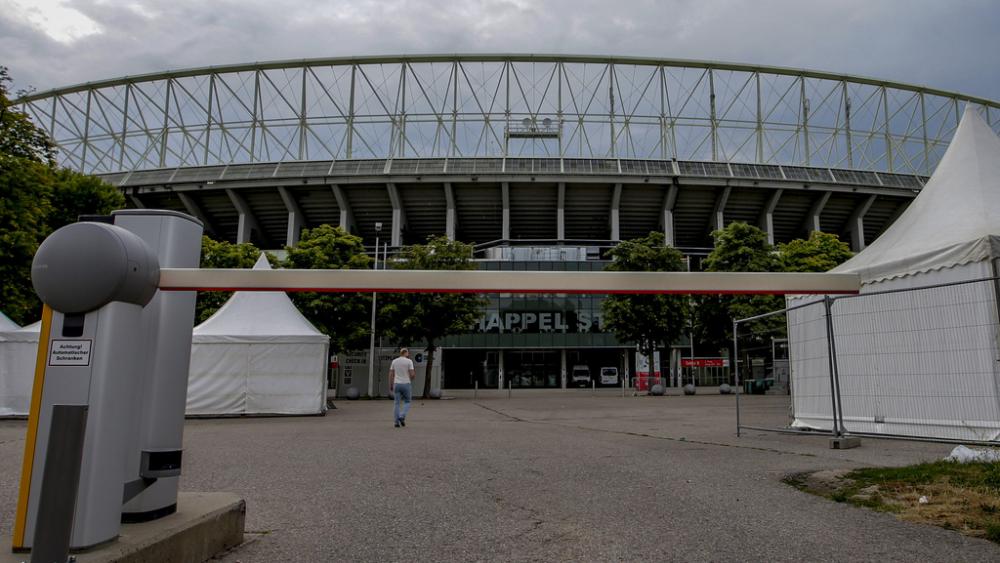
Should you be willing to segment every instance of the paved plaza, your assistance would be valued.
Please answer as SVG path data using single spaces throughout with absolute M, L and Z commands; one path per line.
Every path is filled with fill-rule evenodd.
M 390 401 L 341 401 L 325 417 L 189 420 L 186 427 L 183 491 L 232 491 L 247 498 L 247 544 L 223 557 L 225 562 L 322 561 L 1000 561 L 1000 546 L 937 528 L 902 522 L 893 517 L 810 496 L 781 483 L 782 476 L 800 471 L 873 465 L 903 464 L 944 457 L 950 446 L 899 441 L 866 440 L 860 450 L 830 451 L 825 439 L 755 432 L 736 438 L 732 396 L 621 397 L 619 391 L 514 391 L 512 398 L 494 391 L 439 401 L 417 401 L 404 429 L 392 428 Z M 0 536 L 10 536 L 26 426 L 24 421 L 0 421 Z M 742 398 L 749 421 L 763 424 L 780 422 L 786 414 L 787 397 L 751 396 Z

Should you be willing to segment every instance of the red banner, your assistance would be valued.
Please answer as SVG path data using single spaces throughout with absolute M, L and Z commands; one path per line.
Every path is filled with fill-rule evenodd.
M 681 361 L 681 367 L 729 367 L 729 360 L 726 358 L 683 358 Z

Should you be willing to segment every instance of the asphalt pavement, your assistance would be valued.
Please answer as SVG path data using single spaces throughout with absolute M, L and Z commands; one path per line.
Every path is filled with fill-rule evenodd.
M 732 396 L 621 397 L 617 391 L 516 391 L 510 400 L 504 392 L 466 393 L 454 400 L 416 401 L 405 428 L 393 428 L 390 401 L 341 401 L 324 417 L 189 420 L 185 432 L 184 491 L 235 491 L 247 500 L 247 543 L 222 558 L 227 562 L 329 561 L 1000 561 L 1000 546 L 937 528 L 898 521 L 895 517 L 825 500 L 798 491 L 780 482 L 786 474 L 819 469 L 902 464 L 944 457 L 951 446 L 900 441 L 865 440 L 859 450 L 829 450 L 825 439 L 758 432 L 736 437 Z M 10 535 L 26 423 L 0 420 L 0 536 Z M 786 397 L 743 397 L 745 417 L 762 424 L 782 421 L 787 414 Z

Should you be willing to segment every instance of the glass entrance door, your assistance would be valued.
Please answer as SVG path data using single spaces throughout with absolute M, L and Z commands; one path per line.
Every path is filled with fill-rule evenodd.
M 560 355 L 558 351 L 550 350 L 528 350 L 526 351 L 504 351 L 505 376 L 514 388 L 560 388 Z

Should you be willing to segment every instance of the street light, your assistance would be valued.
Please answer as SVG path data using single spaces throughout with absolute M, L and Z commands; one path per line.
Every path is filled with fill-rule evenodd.
M 375 330 L 376 308 L 376 292 L 372 292 L 372 297 L 371 319 L 370 328 L 370 343 L 369 366 L 368 396 L 373 398 L 374 394 L 375 343 Z M 377 270 L 379 243 L 379 233 L 382 227 L 382 222 L 375 222 L 375 229 L 376 234 L 375 241 L 375 256 L 373 265 L 373 269 Z

